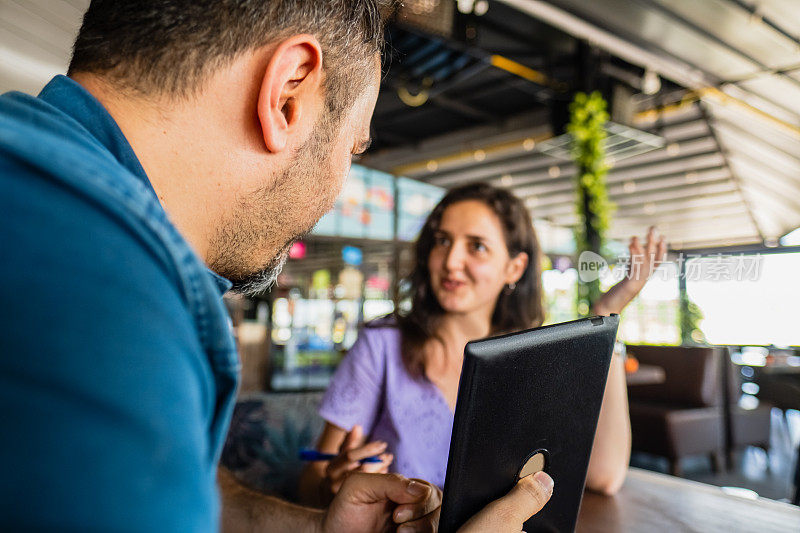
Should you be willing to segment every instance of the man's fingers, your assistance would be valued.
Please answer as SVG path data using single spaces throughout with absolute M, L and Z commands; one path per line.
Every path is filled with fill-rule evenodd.
M 665 259 L 667 251 L 667 244 L 664 237 L 662 236 L 659 241 L 658 246 L 658 250 L 657 255 L 659 260 L 662 261 Z
M 438 531 L 438 527 L 441 509 L 441 507 L 437 507 L 434 511 L 422 517 L 412 521 L 403 523 L 397 528 L 397 533 L 433 533 Z
M 356 472 L 347 476 L 341 488 L 340 495 L 355 504 L 367 504 L 390 501 L 399 504 L 404 504 L 422 502 L 431 496 L 431 487 L 427 484 L 405 478 L 397 474 L 375 474 Z
M 400 505 L 395 509 L 393 517 L 395 523 L 400 524 L 417 521 L 421 524 L 429 524 L 432 517 L 432 513 L 441 507 L 442 495 L 441 491 L 436 487 L 422 480 L 414 480 L 429 486 L 431 490 L 430 496 L 423 501 L 409 504 Z M 421 525 L 419 531 L 427 531 L 427 525 Z M 435 516 L 435 524 L 438 524 L 438 511 Z
M 348 462 L 344 459 L 337 458 L 330 462 L 326 469 L 326 477 L 333 481 L 337 480 L 345 475 L 349 472 L 358 469 L 361 463 L 356 462 Z
M 541 510 L 550 498 L 553 491 L 553 480 L 544 472 L 538 472 L 520 480 L 508 494 L 494 503 L 501 508 L 501 514 L 511 518 L 516 522 L 524 523 L 529 518 Z

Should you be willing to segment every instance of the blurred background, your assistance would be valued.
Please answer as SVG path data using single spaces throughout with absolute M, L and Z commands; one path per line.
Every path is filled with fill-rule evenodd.
M 800 431 L 800 279 L 800 10 L 794 0 L 407 0 L 388 28 L 381 90 L 372 124 L 373 145 L 355 164 L 334 210 L 320 221 L 311 237 L 295 245 L 277 287 L 256 299 L 228 298 L 244 364 L 242 398 L 275 398 L 293 405 L 311 405 L 356 337 L 359 324 L 405 306 L 401 290 L 412 259 L 411 246 L 427 214 L 449 187 L 478 180 L 510 189 L 528 205 L 545 254 L 543 279 L 549 322 L 568 321 L 588 312 L 575 230 L 586 224 L 587 214 L 576 207 L 580 176 L 568 123 L 580 128 L 580 108 L 608 113 L 600 129 L 605 166 L 603 214 L 610 222 L 596 251 L 609 263 L 598 282 L 605 289 L 625 273 L 628 239 L 654 224 L 669 242 L 669 256 L 641 294 L 625 311 L 618 336 L 627 347 L 635 464 L 725 486 L 746 487 L 771 498 L 791 499 Z M 64 73 L 87 0 L 1 0 L 0 5 L 0 89 L 36 93 L 54 74 Z M 577 93 L 594 95 L 581 105 Z M 690 426 L 700 418 L 704 430 Z

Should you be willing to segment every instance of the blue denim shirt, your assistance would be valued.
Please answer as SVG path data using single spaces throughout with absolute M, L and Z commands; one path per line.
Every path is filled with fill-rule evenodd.
M 87 91 L 67 77 L 57 76 L 35 98 L 16 92 L 0 96 L 0 305 L 0 530 L 45 529 L 88 531 L 210 531 L 218 528 L 219 504 L 215 481 L 217 464 L 229 422 L 238 381 L 239 363 L 221 296 L 231 285 L 209 271 L 169 220 L 133 150 L 110 115 Z

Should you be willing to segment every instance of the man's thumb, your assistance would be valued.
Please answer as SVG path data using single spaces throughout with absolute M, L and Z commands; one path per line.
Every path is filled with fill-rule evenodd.
M 522 478 L 508 494 L 496 501 L 496 504 L 505 507 L 509 513 L 505 516 L 513 516 L 522 523 L 541 510 L 549 500 L 553 491 L 554 482 L 548 474 L 540 472 Z

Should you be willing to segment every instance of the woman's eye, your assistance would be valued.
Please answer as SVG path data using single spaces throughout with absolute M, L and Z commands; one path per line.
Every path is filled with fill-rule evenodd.
M 472 245 L 474 251 L 479 252 L 484 252 L 487 250 L 486 246 L 482 243 L 478 242 L 474 242 Z
M 444 237 L 439 236 L 434 238 L 434 244 L 437 246 L 446 246 L 450 243 L 448 239 Z

